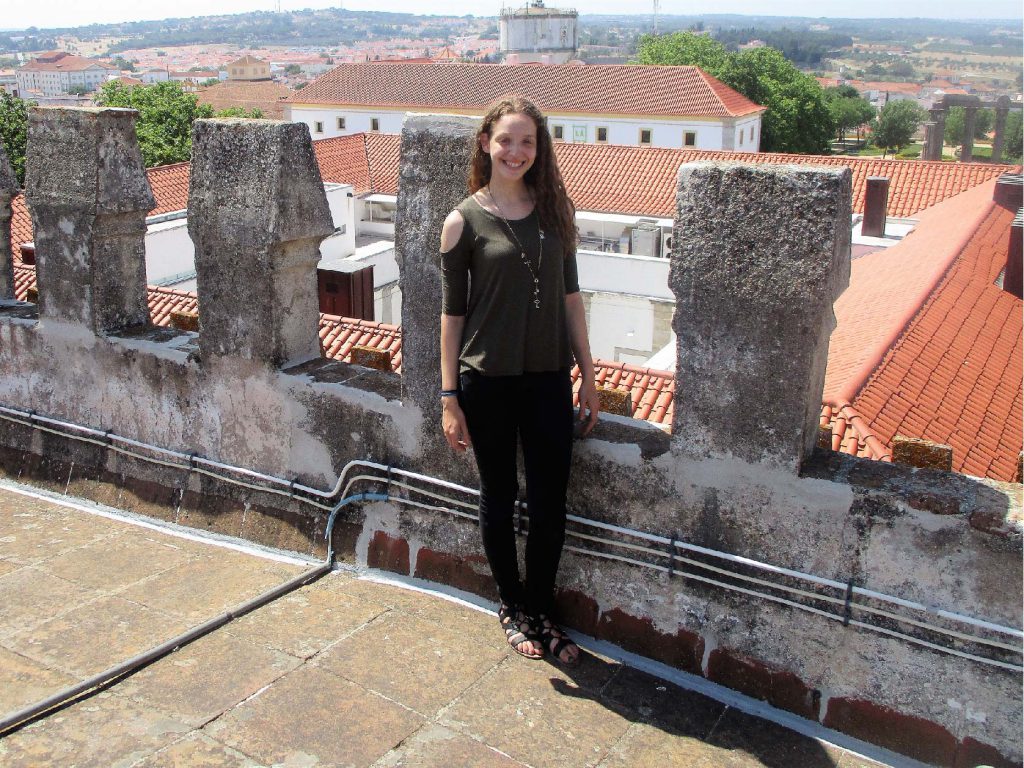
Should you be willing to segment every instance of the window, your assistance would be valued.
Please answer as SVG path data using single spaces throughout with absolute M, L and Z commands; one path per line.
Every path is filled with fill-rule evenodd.
M 652 142 L 652 130 L 647 128 L 641 128 L 639 132 L 639 143 L 642 145 L 650 145 Z
M 337 130 L 346 130 L 346 117 L 337 117 Z
M 688 131 L 684 133 L 684 139 L 683 143 L 685 147 L 695 147 L 696 143 L 696 132 Z M 742 138 L 741 141 L 742 144 Z
M 745 131 L 741 130 L 739 136 L 739 146 L 743 146 L 744 140 L 744 132 Z
M 607 142 L 608 138 L 608 131 L 607 127 L 600 126 L 596 128 L 595 137 L 595 141 L 599 143 L 603 143 Z
M 564 126 L 560 125 L 552 125 L 552 136 L 555 141 L 564 141 Z
M 750 129 L 750 140 L 753 141 L 754 137 L 754 126 L 751 126 Z
M 380 119 L 375 117 L 370 119 L 370 131 L 375 132 L 380 130 Z
M 322 121 L 316 121 L 314 124 L 314 133 L 324 133 L 323 123 Z

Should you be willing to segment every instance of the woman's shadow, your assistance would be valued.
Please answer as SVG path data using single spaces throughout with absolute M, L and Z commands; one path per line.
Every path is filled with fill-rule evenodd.
M 627 757 L 627 764 L 648 765 L 644 758 L 653 745 L 661 745 L 659 766 L 688 765 L 708 766 L 790 768 L 850 768 L 875 764 L 860 760 L 839 747 L 827 746 L 815 739 L 613 660 L 582 650 L 579 663 L 571 666 L 549 661 L 552 688 L 561 695 L 594 701 L 623 717 L 661 733 L 660 737 L 641 739 L 643 746 L 638 743 L 640 753 Z M 630 743 L 618 744 L 619 749 L 630 750 Z M 679 755 L 685 755 L 685 762 L 679 762 Z

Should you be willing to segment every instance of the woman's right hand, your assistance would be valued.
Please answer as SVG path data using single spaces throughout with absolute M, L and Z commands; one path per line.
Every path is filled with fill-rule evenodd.
M 471 444 L 469 433 L 464 414 L 456 397 L 444 397 L 442 401 L 442 426 L 445 437 L 449 445 L 454 451 L 464 452 Z

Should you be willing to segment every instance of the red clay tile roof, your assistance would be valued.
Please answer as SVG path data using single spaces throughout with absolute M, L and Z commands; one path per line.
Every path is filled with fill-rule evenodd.
M 969 237 L 987 214 L 991 204 L 995 179 L 923 211 L 916 228 L 908 237 L 892 247 L 878 250 L 852 261 L 850 284 L 834 305 L 837 326 L 831 337 L 823 398 L 828 403 L 847 403 L 854 399 L 869 377 L 939 283 L 961 251 Z
M 890 178 L 888 212 L 891 217 L 911 216 L 943 200 L 1014 169 L 1008 165 L 973 164 L 870 158 L 711 151 L 569 143 L 556 144 L 556 154 L 571 197 L 579 210 L 602 211 L 670 217 L 674 214 L 676 178 L 679 165 L 684 162 L 711 161 L 812 165 L 850 168 L 853 173 L 853 209 L 862 213 L 867 178 L 872 175 Z
M 190 169 L 190 163 L 183 162 L 175 164 L 148 169 L 147 176 L 155 198 L 158 205 L 148 215 L 155 215 L 187 209 Z
M 926 439 L 953 446 L 953 470 L 977 476 L 1011 481 L 1024 440 L 1022 410 L 1022 308 L 1023 302 L 993 284 L 1007 260 L 1010 226 L 1016 212 L 990 203 L 984 208 L 986 215 L 959 251 L 955 263 L 851 404 L 884 444 L 897 434 Z
M 398 194 L 398 173 L 400 153 L 400 135 L 395 134 L 365 133 L 367 158 L 369 163 L 372 188 L 374 192 L 389 194 Z
M 254 81 L 228 80 L 201 89 L 196 95 L 200 103 L 209 105 L 218 111 L 236 107 L 251 111 L 254 107 L 260 109 L 266 119 L 282 120 L 285 116 L 285 100 L 293 93 L 288 87 L 272 81 Z
M 700 116 L 721 117 L 751 115 L 765 109 L 693 66 L 670 67 L 635 65 L 501 65 L 450 63 L 444 65 L 376 62 L 367 64 L 343 64 L 314 80 L 289 100 L 294 104 L 342 104 L 429 109 L 447 108 L 479 110 L 506 94 L 526 94 L 544 111 L 580 113 L 607 113 L 654 116 Z
M 356 194 L 363 194 L 373 190 L 371 180 L 365 140 L 361 133 L 328 139 L 314 141 L 313 146 L 323 181 L 328 182 L 352 184 Z
M 59 72 L 82 71 L 93 68 L 99 68 L 114 71 L 118 70 L 107 63 L 74 55 L 61 51 L 54 51 L 42 55 L 19 68 L 23 71 L 54 71 Z
M 20 256 L 19 245 L 33 240 L 33 232 L 31 218 L 23 195 L 19 194 L 12 199 L 11 240 L 15 263 L 20 263 Z

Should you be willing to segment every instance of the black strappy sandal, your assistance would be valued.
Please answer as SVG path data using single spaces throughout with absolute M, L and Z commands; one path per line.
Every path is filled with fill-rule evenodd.
M 579 663 L 580 649 L 565 632 L 548 617 L 544 614 L 538 614 L 535 619 L 539 626 L 539 636 L 545 652 L 551 655 L 553 659 L 567 666 L 573 666 Z M 570 649 L 575 649 L 568 660 L 562 658 L 562 653 Z
M 521 609 L 503 604 L 501 604 L 498 614 L 498 618 L 505 633 L 508 644 L 518 654 L 528 659 L 539 660 L 543 658 L 543 650 L 539 648 L 536 654 L 529 653 L 520 649 L 525 643 L 540 643 L 540 637 L 531 621 L 530 617 Z

